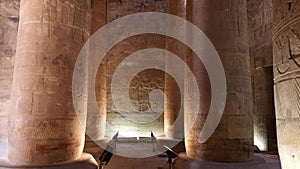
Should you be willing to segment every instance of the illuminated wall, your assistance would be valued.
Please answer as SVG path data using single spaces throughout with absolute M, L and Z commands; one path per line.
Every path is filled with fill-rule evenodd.
M 271 151 L 276 152 L 277 150 L 276 146 L 275 113 L 274 107 L 273 88 L 273 73 L 272 30 L 272 0 L 247 0 L 248 10 L 248 25 L 250 53 L 250 63 L 253 93 L 253 113 L 254 135 L 254 144 L 258 146 L 261 151 Z
M 132 104 L 136 109 L 121 115 L 113 103 L 111 88 L 111 81 L 117 67 L 123 60 L 131 54 L 139 50 L 152 47 L 161 48 L 165 48 L 165 39 L 163 36 L 155 35 L 144 35 L 140 36 L 135 36 L 122 41 L 122 42 L 114 47 L 106 56 L 108 61 L 107 64 L 107 126 L 106 135 L 110 136 L 119 130 L 121 135 L 129 135 L 150 136 L 150 130 L 154 131 L 158 136 L 163 134 L 164 123 L 163 114 L 162 114 L 152 122 L 153 116 L 157 116 L 156 112 L 151 113 L 143 116 L 141 112 L 153 109 L 150 105 L 148 95 L 151 90 L 156 89 L 164 90 L 164 72 L 155 70 L 146 70 L 140 73 L 131 81 L 129 94 L 130 94 L 131 103 L 123 103 L 126 104 Z M 108 1 L 107 16 L 109 22 L 126 15 L 141 12 L 165 12 L 166 5 L 164 0 L 114 0 Z M 129 72 L 131 67 L 135 67 L 134 62 L 128 68 Z M 145 58 L 145 63 L 147 63 L 147 59 L 151 61 L 151 58 Z M 132 120 L 129 120 L 124 116 L 130 116 Z M 163 104 L 163 97 L 159 102 Z M 144 121 L 147 123 L 138 123 Z

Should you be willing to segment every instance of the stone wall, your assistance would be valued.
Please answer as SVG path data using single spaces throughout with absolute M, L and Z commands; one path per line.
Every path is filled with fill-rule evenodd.
M 109 135 L 119 130 L 121 135 L 124 134 L 133 133 L 140 136 L 145 136 L 150 133 L 150 130 L 152 130 L 157 134 L 163 132 L 163 114 L 152 122 L 148 121 L 141 113 L 142 112 L 152 109 L 152 108 L 149 102 L 149 93 L 155 89 L 164 90 L 164 72 L 158 70 L 152 69 L 147 69 L 139 73 L 134 77 L 130 83 L 129 93 L 130 99 L 130 103 L 123 103 L 126 104 L 132 104 L 135 110 L 129 112 L 125 112 L 125 116 L 130 116 L 131 121 L 126 118 L 123 113 L 122 116 L 113 104 L 111 86 L 112 79 L 114 72 L 121 61 L 129 55 L 139 50 L 151 47 L 163 48 L 165 44 L 164 37 L 157 35 L 156 36 L 150 35 L 143 35 L 129 38 L 123 41 L 112 49 L 110 53 L 107 56 L 108 60 L 107 65 L 107 90 L 108 94 L 107 99 L 107 134 Z M 140 66 L 135 63 L 131 63 L 127 70 L 130 72 L 135 67 Z M 154 115 L 159 112 L 154 112 L 150 114 L 149 118 L 155 118 L 151 115 Z M 152 58 L 146 58 L 142 63 L 146 63 Z M 161 99 L 160 103 L 163 103 L 163 99 Z M 147 123 L 138 123 L 143 121 Z M 121 86 L 117 84 L 113 85 Z
M 0 139 L 7 137 L 7 130 L 9 110 L 8 110 L 7 106 L 10 102 L 11 98 L 11 89 L 13 74 L 14 64 L 14 60 L 16 52 L 17 35 L 18 25 L 19 10 L 20 0 L 11 0 L 7 1 L 3 0 L 0 0 Z
M 125 117 L 118 112 L 113 103 L 111 91 L 111 83 L 114 72 L 116 68 L 122 61 L 124 59 L 131 54 L 139 50 L 151 47 L 165 48 L 165 39 L 163 36 L 147 34 L 149 35 L 134 36 L 124 40 L 114 48 L 111 51 L 107 56 L 107 123 L 107 135 L 111 135 L 118 130 L 120 130 L 120 135 L 129 133 L 141 136 L 150 136 L 150 130 L 153 130 L 155 134 L 163 134 L 163 114 L 153 121 L 149 123 L 139 123 L 144 118 L 148 118 L 138 113 L 149 110 L 151 109 L 149 101 L 149 92 L 156 89 L 164 90 L 164 72 L 152 69 L 146 70 L 140 73 L 131 81 L 130 88 L 130 95 L 131 103 L 124 103 L 127 104 L 133 104 L 135 109 L 124 116 L 131 116 L 132 111 L 137 114 L 136 118 L 132 121 L 127 120 Z M 166 4 L 165 0 L 109 0 L 107 6 L 107 11 L 108 23 L 123 16 L 141 12 L 165 12 Z M 153 118 L 152 114 L 149 114 L 149 118 Z M 163 98 L 159 102 L 163 103 Z M 134 67 L 134 63 L 130 66 Z M 146 59 L 144 63 L 147 63 Z
M 274 102 L 273 93 L 273 71 L 272 64 L 273 66 L 272 35 L 272 19 L 273 13 L 272 0 L 247 0 L 248 10 L 248 25 L 249 35 L 250 57 L 250 65 L 252 81 L 253 95 L 253 111 L 254 133 L 254 144 L 257 145 L 260 150 L 265 151 L 271 151 L 276 152 L 276 134 Z

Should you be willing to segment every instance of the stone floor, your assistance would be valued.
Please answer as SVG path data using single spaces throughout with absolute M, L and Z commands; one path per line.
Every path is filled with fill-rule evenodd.
M 158 157 L 158 156 L 142 159 L 131 159 L 118 156 L 113 156 L 111 160 L 106 167 L 105 165 L 103 169 L 168 169 L 167 158 L 165 157 Z M 279 159 L 277 155 L 260 154 L 256 154 L 259 156 L 265 159 L 269 167 L 269 169 L 281 169 Z
M 168 169 L 167 157 L 165 156 L 156 156 L 145 158 L 140 159 L 134 158 L 127 158 L 114 155 L 110 161 L 107 166 L 104 166 L 104 169 Z M 281 169 L 280 164 L 279 157 L 276 155 L 271 155 L 263 153 L 259 153 L 261 154 L 255 154 L 265 159 L 269 167 L 269 169 Z M 5 140 L 1 140 L 0 138 L 0 158 L 2 157 L 6 157 L 7 155 L 7 141 Z M 128 146 L 128 152 L 132 152 L 133 150 L 131 146 Z M 123 146 L 121 150 L 125 151 L 126 147 Z M 94 157 L 97 158 L 99 157 Z
M 268 165 L 270 169 L 281 169 L 279 157 L 278 155 L 274 155 L 259 153 L 257 154 L 255 155 L 257 155 L 263 158 L 264 158 Z
M 126 158 L 118 156 L 113 156 L 111 160 L 106 167 L 105 165 L 104 168 L 105 169 L 167 169 L 168 167 L 167 158 L 165 157 L 159 157 L 157 156 L 141 159 Z
M 147 147 L 146 143 L 136 142 L 125 142 L 121 143 L 117 143 L 115 148 L 117 154 L 125 155 L 127 157 L 116 156 L 118 155 L 113 155 L 112 159 L 111 160 L 107 166 L 104 166 L 105 169 L 121 169 L 119 168 L 126 169 L 168 169 L 167 157 L 162 155 L 145 158 L 130 158 L 128 157 L 133 157 L 144 156 L 146 151 L 147 152 L 151 153 L 153 148 L 151 142 Z M 269 169 L 281 169 L 280 164 L 279 157 L 276 155 L 270 155 L 265 153 L 256 154 L 256 155 L 262 157 L 267 163 L 269 167 Z M 170 141 L 165 139 L 160 138 L 157 140 L 157 144 L 155 147 L 159 149 L 163 145 L 168 145 Z M 180 150 L 177 152 L 182 152 L 182 147 L 184 147 L 184 142 L 182 145 L 171 148 L 174 150 Z M 161 150 L 157 150 L 158 153 L 162 151 Z M 99 157 L 99 154 L 98 157 L 96 155 L 95 159 Z

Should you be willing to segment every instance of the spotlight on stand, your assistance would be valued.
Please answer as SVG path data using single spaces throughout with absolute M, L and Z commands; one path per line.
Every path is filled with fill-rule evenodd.
M 109 162 L 113 154 L 112 155 L 113 149 L 111 146 L 107 145 L 105 149 L 99 158 L 100 162 L 100 169 L 104 168 L 103 167 L 103 165 L 107 165 Z
M 156 138 L 153 132 L 151 130 L 151 140 L 152 142 L 156 141 Z
M 117 140 L 119 133 L 119 131 L 117 131 L 117 132 L 112 138 L 113 140 Z
M 153 131 L 151 131 L 151 138 L 155 138 Z
M 173 159 L 174 159 L 178 156 L 176 152 L 175 152 L 171 149 L 168 147 L 164 145 L 163 147 L 165 148 L 166 152 L 164 153 L 166 153 L 168 158 L 169 168 L 172 169 L 173 165 L 172 167 Z

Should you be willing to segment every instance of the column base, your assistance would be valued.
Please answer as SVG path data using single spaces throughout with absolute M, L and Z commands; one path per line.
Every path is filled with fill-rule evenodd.
M 55 164 L 49 165 L 17 165 L 8 161 L 7 159 L 0 159 L 0 169 L 41 169 L 41 168 L 44 169 L 98 169 L 98 165 L 92 155 L 85 153 L 83 153 L 81 157 L 81 158 L 78 159 L 70 162 L 64 163 Z
M 181 153 L 174 162 L 174 169 L 222 169 L 220 168 L 225 169 L 269 169 L 269 168 L 264 159 L 255 155 L 253 160 L 249 162 L 239 163 L 220 163 L 210 162 L 202 160 L 196 159 L 192 159 L 188 157 L 187 157 L 185 153 Z

